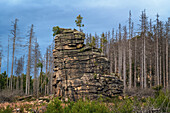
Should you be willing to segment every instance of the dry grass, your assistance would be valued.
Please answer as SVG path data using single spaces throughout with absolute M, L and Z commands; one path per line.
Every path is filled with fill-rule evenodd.
M 8 102 L 12 102 L 15 101 L 17 95 L 18 96 L 22 96 L 23 95 L 22 91 L 18 90 L 15 90 L 11 91 L 10 89 L 6 89 L 0 92 L 0 103 Z

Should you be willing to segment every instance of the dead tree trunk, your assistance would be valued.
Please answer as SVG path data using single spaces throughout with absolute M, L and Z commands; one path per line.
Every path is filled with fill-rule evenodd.
M 27 68 L 26 81 L 26 95 L 29 95 L 30 93 L 30 71 L 31 65 L 30 67 L 31 63 L 31 45 L 32 47 L 31 43 L 32 45 L 33 31 L 33 24 L 31 27 L 29 38 L 29 50 L 28 55 Z
M 116 35 L 115 48 L 114 55 L 114 59 L 115 63 L 114 61 L 115 66 L 114 64 L 115 69 L 115 73 L 117 73 L 117 54 L 118 56 L 117 48 L 118 50 L 117 46 L 118 44 L 117 39 L 118 35 L 117 37 L 117 32 L 116 30 Z
M 158 31 L 159 19 L 158 20 L 159 15 L 157 15 L 157 23 L 156 36 L 156 63 L 157 67 L 156 65 L 157 75 L 156 73 L 157 77 L 157 85 L 160 85 L 160 81 L 158 80 L 160 80 L 159 75 L 159 55 L 158 51 L 159 53 L 158 48 L 159 50 L 158 45 Z
M 132 57 L 131 44 L 131 37 L 132 39 L 131 34 L 131 10 L 129 13 L 129 88 L 133 87 L 132 86 Z
M 143 40 L 143 45 L 144 43 L 143 47 L 144 51 L 143 49 L 143 68 L 144 70 L 143 69 L 144 73 L 144 88 L 147 88 L 147 79 L 146 75 L 147 77 L 146 70 L 146 38 L 147 24 L 146 26 L 147 22 L 146 24 L 147 20 L 146 13 L 144 9 L 144 13 L 143 17 L 144 15 L 143 20 L 144 18 L 143 23 L 144 27 Z
M 46 74 L 45 79 L 46 79 L 47 78 L 48 80 L 48 49 L 47 47 L 46 56 Z M 48 94 L 49 90 L 47 83 L 47 81 L 45 80 L 45 91 L 45 95 Z
M 10 86 L 11 91 L 13 88 L 13 83 L 12 85 L 13 77 L 13 72 L 14 62 L 15 48 L 16 35 L 17 29 L 17 23 L 18 19 L 15 19 L 15 22 L 13 26 L 14 26 L 14 28 L 11 32 L 11 33 L 13 36 L 13 46 L 12 59 L 11 73 Z
M 8 47 L 7 60 L 7 74 L 8 75 L 9 75 L 9 36 L 8 39 Z M 8 77 L 9 76 L 7 76 L 7 88 L 9 87 L 8 84 L 9 84 L 8 79 Z
M 127 35 L 126 26 L 124 27 L 124 31 L 123 44 L 123 80 L 124 88 L 124 92 L 126 89 L 126 41 Z
M 118 48 L 119 52 L 118 50 L 119 54 L 119 58 L 118 56 L 119 60 L 119 64 L 118 62 L 119 67 L 118 72 L 120 78 L 122 81 L 122 46 L 121 42 L 122 44 L 121 37 L 121 24 L 119 24 L 119 41 Z
M 168 51 L 168 43 L 169 45 L 168 41 L 169 43 L 168 37 L 169 33 L 168 35 L 169 31 L 169 20 L 166 24 L 166 87 L 168 90 L 169 82 L 169 77 L 168 73 L 169 75 L 168 70 L 168 56 L 169 58 Z
M 37 50 L 38 46 L 37 41 L 36 39 L 35 45 L 34 54 L 35 58 L 34 59 L 34 79 L 33 90 L 33 94 L 37 97 L 38 97 L 38 93 L 37 92 L 38 88 L 37 83 L 38 82 L 37 77 L 37 60 L 38 54 L 37 56 L 38 48 Z
M 2 57 L 2 53 L 0 51 L 0 75 L 1 73 L 1 67 Z

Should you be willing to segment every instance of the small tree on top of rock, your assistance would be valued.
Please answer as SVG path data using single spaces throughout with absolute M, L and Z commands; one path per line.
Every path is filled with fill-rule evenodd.
M 82 24 L 82 19 L 84 18 L 80 16 L 82 15 L 78 15 L 77 18 L 77 20 L 75 20 L 76 24 L 79 28 L 79 31 L 81 31 L 81 27 L 84 27 L 84 24 Z
M 55 36 L 55 35 L 60 33 L 60 29 L 59 26 L 55 26 L 54 28 L 53 26 L 53 36 Z

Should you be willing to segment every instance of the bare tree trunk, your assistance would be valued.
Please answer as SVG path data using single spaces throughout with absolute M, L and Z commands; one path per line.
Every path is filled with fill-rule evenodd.
M 124 37 L 123 41 L 124 39 L 123 43 L 124 41 L 123 47 L 124 45 L 123 50 L 123 77 L 124 91 L 125 91 L 127 86 L 126 85 L 126 40 L 127 36 L 126 25 L 124 28 Z
M 135 38 L 134 44 L 135 42 L 135 46 L 134 49 L 135 47 L 134 53 L 135 51 L 134 56 L 134 86 L 136 89 L 136 67 L 137 69 L 136 60 L 136 48 L 137 38 Z
M 132 86 L 132 57 L 131 44 L 131 37 L 132 39 L 131 34 L 131 10 L 129 13 L 129 88 L 133 87 Z
M 155 58 L 154 61 L 155 59 L 154 64 L 154 86 L 158 85 L 157 84 L 157 40 L 156 31 L 156 27 L 154 25 L 154 34 L 155 32 L 154 41 L 154 54 Z
M 152 82 L 153 78 L 152 71 L 152 57 L 153 59 L 152 54 L 152 49 L 153 47 L 155 52 L 155 44 L 153 42 L 153 46 L 151 43 L 152 46 L 150 46 L 150 55 L 149 53 L 150 57 L 149 56 L 150 60 L 149 69 L 150 67 L 149 71 L 150 81 L 150 89 L 152 86 Z M 149 23 L 150 27 L 150 34 L 152 34 L 152 20 L 150 18 L 150 25 Z
M 118 50 L 119 54 L 119 58 L 118 56 L 119 60 L 119 64 L 118 62 L 119 67 L 118 72 L 120 78 L 122 81 L 122 46 L 121 42 L 122 44 L 121 37 L 121 24 L 119 24 L 119 43 L 118 47 L 119 51 Z
M 157 58 L 156 62 L 157 66 L 156 65 L 157 69 L 157 85 L 159 85 L 159 62 L 158 49 L 158 35 L 157 37 L 156 41 L 157 39 L 156 44 L 156 58 Z
M 13 37 L 14 35 L 13 40 L 13 47 L 12 60 L 11 73 L 10 86 L 11 91 L 13 88 L 13 83 L 12 85 L 13 77 L 13 72 L 14 62 L 15 48 L 16 35 L 17 27 L 17 23 L 18 19 L 15 19 L 14 28 L 11 33 L 12 33 Z
M 39 98 L 39 87 L 40 77 L 37 77 L 37 85 L 36 83 L 37 88 L 36 92 L 37 96 L 36 94 L 37 98 Z
M 24 85 L 23 81 L 25 80 L 23 80 L 24 78 L 24 74 L 21 74 L 21 90 L 24 94 L 23 83 Z M 24 60 L 25 54 L 22 58 L 22 64 L 24 68 Z
M 9 36 L 8 39 L 8 47 L 7 60 L 7 76 L 8 74 L 7 79 L 7 89 L 9 86 L 8 85 L 9 83 L 8 82 L 9 70 Z
M 156 37 L 156 59 L 157 57 L 156 61 L 157 67 L 156 65 L 157 70 L 156 68 L 157 72 L 157 75 L 156 73 L 157 77 L 157 85 L 161 85 L 160 84 L 159 78 L 160 80 L 159 75 L 159 57 L 158 48 L 159 50 L 158 45 L 158 28 L 159 20 L 158 19 L 159 15 L 157 15 L 157 24 Z
M 117 33 L 116 31 L 116 36 L 115 49 L 114 54 L 115 58 L 114 56 L 115 60 L 114 58 L 115 64 L 115 73 L 117 73 L 117 54 L 118 56 L 117 49 L 117 42 L 118 44 L 117 39 Z
M 13 77 L 12 86 L 12 91 L 15 87 L 13 86 L 15 86 L 15 82 L 13 81 L 15 81 L 15 77 Z
M 144 85 L 143 84 L 143 49 L 142 51 L 142 56 L 141 67 L 142 65 L 141 70 L 141 87 L 143 90 Z
M 166 44 L 164 43 L 165 41 L 163 37 L 163 46 L 162 44 L 163 48 L 163 83 L 164 89 L 166 87 L 166 83 L 165 72 L 166 74 L 165 65 L 165 60 L 166 62 L 165 53 L 166 53 L 165 50 L 166 46 L 165 48 Z
M 142 44 L 141 48 L 142 46 L 142 49 L 141 58 L 142 56 L 141 61 L 141 85 L 140 83 L 142 90 L 144 88 L 143 79 L 144 77 L 143 76 L 144 74 L 143 69 L 144 71 L 143 67 L 144 69 L 143 64 L 143 60 L 144 62 L 143 57 L 143 53 L 144 55 L 143 48 L 143 33 L 142 35 L 142 39 L 141 37 Z
M 143 38 L 144 42 L 144 44 L 143 48 L 144 46 L 143 57 L 143 62 L 144 76 L 144 88 L 147 88 L 147 84 L 146 75 L 146 47 L 145 36 L 143 37 L 144 39 Z
M 169 77 L 168 73 L 169 75 L 168 70 L 168 56 L 169 58 L 168 53 L 168 40 L 169 42 L 168 37 L 169 33 L 168 35 L 169 31 L 169 22 L 167 22 L 166 25 L 166 87 L 168 90 L 169 81 Z M 169 62 L 170 62 L 170 61 L 169 60 Z M 169 65 L 169 67 L 170 67 L 170 66 Z
M 29 37 L 30 35 L 29 40 L 29 48 L 28 57 L 27 68 L 27 72 L 26 76 L 27 74 L 26 79 L 26 95 L 29 95 L 30 93 L 30 69 L 31 65 L 30 67 L 31 63 L 31 45 L 32 47 L 31 43 L 32 45 L 33 31 L 33 24 L 32 24 L 30 32 L 30 33 Z
M 150 89 L 152 86 L 152 70 L 151 59 L 151 55 L 150 58 L 150 67 L 149 65 L 150 69 L 149 75 L 150 77 Z
M 21 83 L 20 90 L 23 91 L 23 74 L 21 74 Z
M 50 75 L 51 80 L 50 78 L 50 91 L 52 95 L 53 93 L 52 83 L 53 75 L 53 69 L 54 65 L 53 60 L 54 60 L 53 55 L 53 53 L 51 53 L 51 58 L 50 56 L 51 60 L 51 64 Z M 53 43 L 52 45 L 51 52 L 53 49 Z
M 110 50 L 110 31 L 108 31 L 107 35 L 106 33 L 107 39 L 106 47 L 107 45 L 106 49 L 107 47 L 107 52 L 106 50 L 107 54 L 107 57 L 110 61 L 110 56 L 111 56 L 109 52 Z
M 114 34 L 114 28 L 112 31 L 112 38 L 110 40 L 110 32 L 107 34 L 109 35 L 108 38 L 110 41 L 109 46 L 109 50 L 108 54 L 110 57 L 110 74 L 113 73 L 113 58 L 114 54 L 113 56 L 114 52 L 113 48 L 114 46 L 113 47 L 114 43 L 114 38 L 113 40 Z
M 46 56 L 46 75 L 45 80 L 48 76 L 48 49 L 47 47 Z M 46 80 L 45 81 L 45 95 L 49 93 L 47 93 L 48 91 L 48 86 Z
M 37 44 L 37 39 L 35 43 L 35 48 L 34 53 L 35 51 L 34 57 L 35 55 L 34 64 L 34 82 L 33 86 L 34 90 L 33 89 L 34 92 L 32 93 L 38 97 L 37 90 L 38 90 L 37 81 L 37 54 L 38 50 L 37 49 L 38 45 Z
M 1 73 L 1 67 L 2 55 L 1 56 L 2 53 L 0 51 L 0 75 Z
M 19 76 L 17 76 L 16 89 L 17 90 L 19 90 Z
M 53 92 L 52 82 L 53 76 L 53 69 L 54 65 L 53 67 L 54 64 L 52 62 L 52 66 L 50 76 L 51 77 L 50 82 L 50 93 L 53 94 Z M 52 61 L 53 61 L 53 60 L 52 59 Z
M 144 9 L 144 13 L 143 17 L 144 15 L 143 20 L 144 18 L 143 23 L 144 27 L 143 40 L 144 41 L 143 44 L 144 42 L 143 48 L 144 46 L 143 50 L 144 48 L 143 53 L 143 67 L 144 71 L 143 69 L 144 73 L 144 88 L 147 88 L 147 79 L 146 75 L 147 77 L 146 70 L 146 35 L 145 35 L 147 30 L 146 25 L 146 18 L 147 20 L 146 14 Z
M 51 64 L 52 66 L 51 57 L 51 46 L 49 46 L 49 52 L 48 57 L 49 55 L 48 59 L 49 57 L 48 64 L 48 73 L 49 71 L 48 78 L 49 82 L 48 83 L 48 94 L 51 94 L 51 67 L 52 69 Z
M 160 54 L 160 60 L 159 61 L 160 65 L 159 63 L 160 73 L 159 71 L 160 74 L 159 76 L 160 80 L 159 78 L 160 83 L 158 84 L 162 85 L 162 69 L 161 58 L 162 56 Z
M 110 75 L 113 71 L 113 54 L 114 53 L 110 52 Z

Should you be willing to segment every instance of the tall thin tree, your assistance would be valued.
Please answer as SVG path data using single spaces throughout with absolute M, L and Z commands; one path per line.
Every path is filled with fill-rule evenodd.
M 125 91 L 127 86 L 126 85 L 126 43 L 127 33 L 126 26 L 124 26 L 123 31 L 124 29 L 123 43 L 123 77 L 124 91 Z
M 12 60 L 11 73 L 10 84 L 10 88 L 12 91 L 13 87 L 13 83 L 12 85 L 13 81 L 12 83 L 13 79 L 13 72 L 14 64 L 15 50 L 16 39 L 17 35 L 16 37 L 17 33 L 17 25 L 18 19 L 15 19 L 15 21 L 12 26 L 13 26 L 13 30 L 11 30 L 11 34 L 14 36 L 12 37 L 13 43 L 13 47 L 12 56 Z
M 131 11 L 129 11 L 129 88 L 133 87 L 132 86 L 132 56 L 131 43 L 131 37 L 132 39 L 131 34 Z
M 166 35 L 165 33 L 166 39 L 166 87 L 168 90 L 169 86 L 169 74 L 168 76 L 169 72 L 168 73 L 169 68 L 167 67 L 170 67 L 170 66 L 168 66 L 169 59 L 167 58 L 169 57 L 168 50 L 169 46 L 168 48 L 169 44 L 169 43 L 168 37 L 169 39 L 168 35 L 169 36 L 168 32 L 169 34 L 169 30 L 170 18 L 168 22 L 166 22 Z
M 118 69 L 118 73 L 121 80 L 122 78 L 122 43 L 121 39 L 122 41 L 121 37 L 122 39 L 121 32 L 121 24 L 119 24 L 119 41 L 118 45 L 119 43 L 118 48 L 118 56 L 119 54 L 118 61 L 119 61 L 118 66 L 119 64 Z
M 29 95 L 30 93 L 30 75 L 31 61 L 31 53 L 32 49 L 31 48 L 32 44 L 33 32 L 33 25 L 32 23 L 31 28 L 29 36 L 29 46 L 28 51 L 29 49 L 28 54 L 27 67 L 26 80 L 26 95 Z

